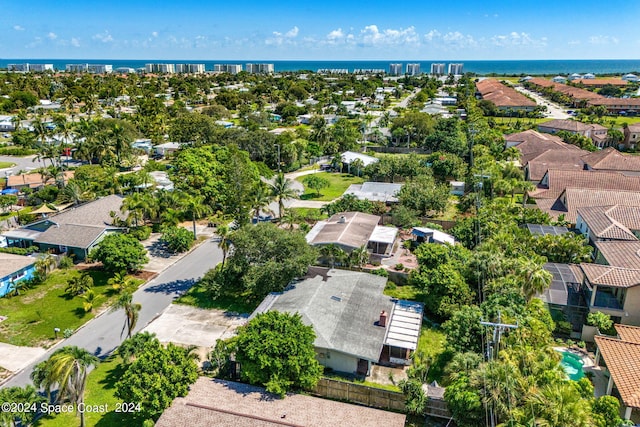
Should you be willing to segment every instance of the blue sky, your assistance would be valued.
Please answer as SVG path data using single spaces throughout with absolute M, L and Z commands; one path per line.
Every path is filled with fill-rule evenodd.
M 0 58 L 156 59 L 319 60 L 409 59 L 478 60 L 543 59 L 639 59 L 640 33 L 637 29 L 640 15 L 640 1 L 557 1 L 517 2 L 501 0 L 486 2 L 444 1 L 437 2 L 351 1 L 267 1 L 218 2 L 186 0 L 122 1 L 32 0 L 5 2 L 0 20 Z

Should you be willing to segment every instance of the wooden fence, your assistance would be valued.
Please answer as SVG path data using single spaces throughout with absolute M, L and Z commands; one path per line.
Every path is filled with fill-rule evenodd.
M 375 388 L 363 385 L 339 381 L 326 378 L 321 378 L 316 387 L 312 393 L 318 396 L 362 405 L 375 408 L 400 412 L 405 412 L 405 397 L 402 393 Z M 450 419 L 451 415 L 447 407 L 446 403 L 441 396 L 442 393 L 436 393 L 435 397 L 432 393 L 428 392 L 428 399 L 425 411 L 425 415 L 443 418 Z

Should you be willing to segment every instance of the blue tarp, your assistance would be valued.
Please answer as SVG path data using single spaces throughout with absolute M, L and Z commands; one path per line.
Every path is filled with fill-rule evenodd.
M 19 190 L 15 189 L 5 189 L 1 191 L 2 196 L 3 195 L 10 194 L 15 194 L 19 193 Z

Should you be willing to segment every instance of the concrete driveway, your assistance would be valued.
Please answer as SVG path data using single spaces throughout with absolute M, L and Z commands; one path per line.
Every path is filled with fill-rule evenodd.
M 0 343 L 0 367 L 12 372 L 17 372 L 23 369 L 46 353 L 45 349 L 37 347 L 20 347 L 5 343 Z
M 236 328 L 246 322 L 249 314 L 237 315 L 214 309 L 204 309 L 178 304 L 171 304 L 161 315 L 147 326 L 144 331 L 154 333 L 161 342 L 204 347 L 209 349 L 215 345 L 217 339 L 225 339 L 234 335 Z

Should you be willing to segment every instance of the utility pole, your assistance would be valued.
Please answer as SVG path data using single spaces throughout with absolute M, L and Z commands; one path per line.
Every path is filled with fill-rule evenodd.
M 489 322 L 481 321 L 480 324 L 488 327 L 493 328 L 492 340 L 487 340 L 485 357 L 488 362 L 494 360 L 498 354 L 501 336 L 506 330 L 518 328 L 518 325 L 501 323 L 501 315 L 498 311 L 498 322 Z M 496 422 L 495 415 L 492 407 L 489 411 L 491 415 L 489 415 L 491 427 L 496 427 Z
M 281 173 L 281 161 L 280 148 L 280 144 L 276 144 L 277 149 L 278 167 L 278 173 Z

